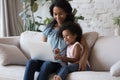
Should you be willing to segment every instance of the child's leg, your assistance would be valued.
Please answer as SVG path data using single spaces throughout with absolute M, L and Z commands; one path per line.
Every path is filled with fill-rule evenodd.
M 58 76 L 60 76 L 62 80 L 66 80 L 67 75 L 70 73 L 78 70 L 79 64 L 71 64 L 65 67 L 62 67 L 60 70 L 58 74 Z M 56 78 L 56 80 L 57 80 L 57 79 Z

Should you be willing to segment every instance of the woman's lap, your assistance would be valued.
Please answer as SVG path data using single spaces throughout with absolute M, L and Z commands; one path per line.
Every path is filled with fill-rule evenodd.
M 34 78 L 34 74 L 37 70 L 39 73 L 38 77 L 39 79 L 38 80 L 44 79 L 44 77 L 44 75 L 46 79 L 47 77 L 47 79 L 44 80 L 47 80 L 48 79 L 48 76 L 52 73 L 56 72 L 61 66 L 59 63 L 54 63 L 50 61 L 47 61 L 35 60 L 32 59 L 28 61 L 26 65 L 25 75 L 24 76 L 24 80 L 33 80 Z
M 49 62 L 51 61 L 46 61 L 46 63 L 45 61 L 41 67 L 41 69 L 38 76 L 38 80 L 48 80 L 50 74 L 51 74 L 57 71 L 61 66 L 59 63 Z

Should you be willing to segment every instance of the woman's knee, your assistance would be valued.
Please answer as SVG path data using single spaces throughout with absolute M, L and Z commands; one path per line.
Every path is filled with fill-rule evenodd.
M 35 60 L 30 59 L 27 63 L 26 65 L 28 66 L 33 65 L 35 64 Z
M 52 62 L 48 61 L 44 62 L 42 66 L 45 68 L 48 68 L 52 66 Z
M 43 62 L 42 62 L 38 60 L 33 60 L 31 59 L 27 62 L 26 67 L 29 68 L 34 68 L 38 67 L 39 68 Z

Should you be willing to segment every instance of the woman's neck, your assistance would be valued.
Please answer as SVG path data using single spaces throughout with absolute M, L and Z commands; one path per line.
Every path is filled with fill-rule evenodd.
M 57 29 L 59 29 L 61 25 L 62 24 L 56 24 L 55 27 Z

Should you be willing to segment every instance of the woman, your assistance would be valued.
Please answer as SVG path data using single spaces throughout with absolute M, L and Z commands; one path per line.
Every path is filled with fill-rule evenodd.
M 67 46 L 66 45 L 63 39 L 59 37 L 58 37 L 57 33 L 58 34 L 59 29 L 63 23 L 69 21 L 74 22 L 74 15 L 72 13 L 72 8 L 70 4 L 69 4 L 67 0 L 55 0 L 55 2 L 53 2 L 53 3 L 50 7 L 50 13 L 53 18 L 52 22 L 51 22 L 43 32 L 44 36 L 43 37 L 43 41 L 48 42 L 51 44 L 53 49 L 58 48 L 63 51 L 60 52 L 64 53 L 65 51 L 65 49 L 63 49 Z M 34 80 L 34 73 L 37 71 L 39 71 L 39 74 L 37 80 L 47 80 L 49 79 L 49 75 L 57 71 L 63 66 L 66 65 L 61 62 L 59 63 L 49 62 L 51 61 L 32 60 L 29 60 L 27 63 L 25 72 L 24 76 L 24 80 Z M 87 59 L 87 57 L 86 52 L 85 53 L 82 58 L 84 58 L 80 61 L 81 65 L 80 63 L 81 67 L 78 69 L 82 70 L 85 70 Z M 85 43 L 82 45 L 86 45 L 85 48 L 86 46 L 86 50 L 87 52 L 87 46 L 85 42 L 82 38 L 82 40 L 83 42 L 81 43 Z

